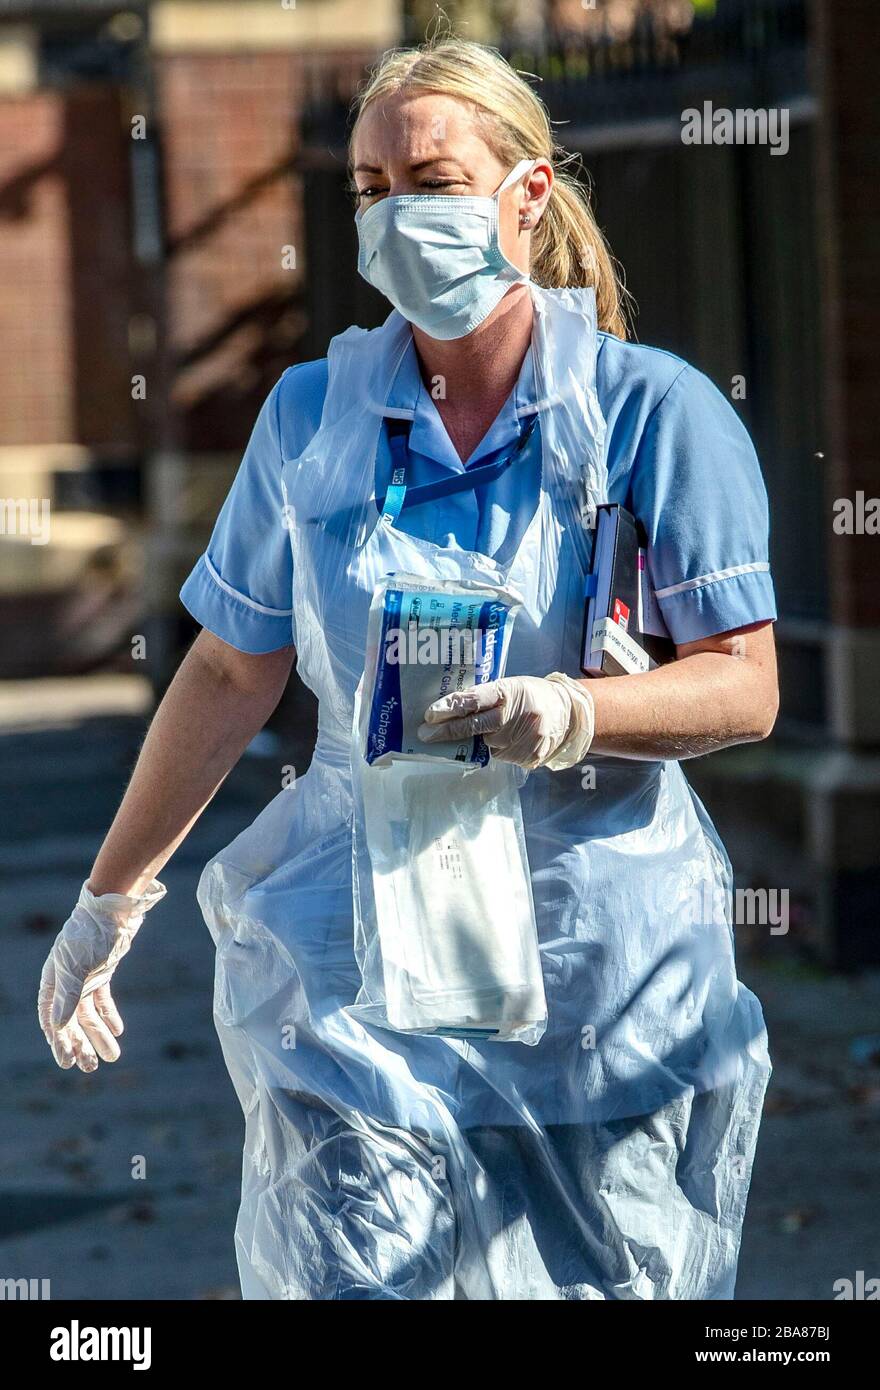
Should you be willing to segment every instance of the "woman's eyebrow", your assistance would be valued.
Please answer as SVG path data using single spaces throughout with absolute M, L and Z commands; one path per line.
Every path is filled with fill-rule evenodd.
M 443 155 L 438 155 L 414 163 L 409 166 L 411 172 L 417 172 L 433 164 L 444 162 L 452 162 L 449 156 Z M 382 174 L 383 170 L 379 167 L 370 165 L 365 163 L 359 163 L 354 168 L 353 173 L 363 172 L 373 174 Z
M 437 155 L 410 165 L 410 172 L 416 172 L 424 168 L 437 163 L 446 162 L 454 163 L 454 161 L 450 156 L 444 155 Z

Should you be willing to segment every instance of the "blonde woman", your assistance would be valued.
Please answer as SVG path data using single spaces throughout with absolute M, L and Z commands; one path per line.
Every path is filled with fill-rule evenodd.
M 181 592 L 203 629 L 158 710 L 119 812 L 43 973 L 39 1016 L 58 1063 L 88 1071 L 118 1056 L 121 1022 L 109 992 L 109 977 L 162 888 L 155 877 L 279 699 L 294 661 L 321 704 L 312 767 L 205 869 L 198 896 L 217 946 L 216 1024 L 247 1122 L 237 1248 L 244 1297 L 290 1299 L 716 1299 L 732 1297 L 744 1207 L 769 1064 L 760 1005 L 736 980 L 728 914 L 694 911 L 694 901 L 726 901 L 729 862 L 680 768 L 681 760 L 770 733 L 777 707 L 765 493 L 752 447 L 733 410 L 701 374 L 672 355 L 627 342 L 619 286 L 604 242 L 533 90 L 491 49 L 450 38 L 386 56 L 360 96 L 350 149 L 362 273 L 395 307 L 382 329 L 334 339 L 328 359 L 289 368 L 268 396 L 209 546 Z M 352 779 L 351 728 L 371 597 L 380 578 L 405 569 L 425 577 L 471 575 L 515 585 L 523 600 L 504 678 L 426 711 L 423 740 L 485 736 L 496 766 L 516 767 L 549 1018 L 538 1045 L 399 1034 L 351 1012 L 360 984 L 353 925 L 352 843 L 363 831 Z M 590 681 L 580 676 L 579 650 L 591 507 L 605 499 L 625 503 L 647 530 L 649 574 L 678 659 L 650 672 Z M 391 507 L 392 439 L 402 434 L 411 506 Z M 512 866 L 485 865 L 490 890 Z

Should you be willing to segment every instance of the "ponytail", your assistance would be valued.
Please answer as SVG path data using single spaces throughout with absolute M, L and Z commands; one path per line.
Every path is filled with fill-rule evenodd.
M 606 241 L 593 215 L 588 194 L 581 183 L 562 169 L 556 169 L 554 185 L 542 217 L 533 236 L 531 276 L 536 283 L 545 288 L 558 288 L 568 286 L 591 287 L 596 290 L 598 328 L 624 340 L 628 336 L 624 305 L 628 299 Z

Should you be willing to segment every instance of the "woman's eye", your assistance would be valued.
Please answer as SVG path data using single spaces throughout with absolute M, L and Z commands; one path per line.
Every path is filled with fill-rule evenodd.
M 462 181 L 453 179 L 427 179 L 420 182 L 419 187 L 430 191 L 438 191 L 463 186 Z M 357 201 L 369 200 L 389 193 L 389 189 L 375 186 L 368 186 L 362 189 L 352 188 L 352 192 Z

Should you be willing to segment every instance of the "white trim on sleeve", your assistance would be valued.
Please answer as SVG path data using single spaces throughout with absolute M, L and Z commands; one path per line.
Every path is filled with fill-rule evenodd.
M 751 573 L 758 573 L 769 572 L 770 566 L 768 562 L 751 562 L 714 572 L 667 587 L 655 590 L 655 598 L 660 599 L 708 585 L 729 578 Z
M 259 613 L 267 616 L 278 617 L 291 617 L 294 609 L 280 610 L 262 605 L 236 590 L 226 582 L 222 578 L 216 570 L 206 552 L 202 558 L 210 576 L 218 587 L 232 597 Z

